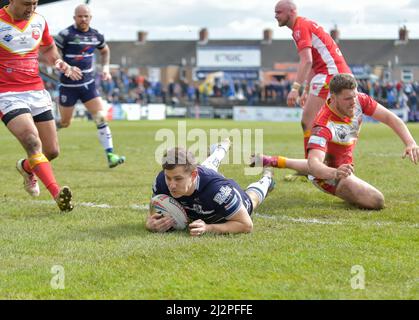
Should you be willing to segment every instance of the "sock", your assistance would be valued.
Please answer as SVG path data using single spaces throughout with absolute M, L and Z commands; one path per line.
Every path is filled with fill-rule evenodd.
M 246 191 L 252 191 L 256 193 L 259 199 L 259 204 L 261 204 L 266 197 L 270 185 L 272 180 L 270 177 L 264 176 L 259 180 L 260 181 L 251 184 L 247 187 Z
M 27 159 L 33 172 L 42 182 L 49 191 L 55 200 L 60 191 L 60 188 L 55 179 L 50 162 L 49 163 L 48 159 L 41 153 L 30 156 L 29 159 Z
M 286 168 L 286 160 L 287 158 L 280 156 L 278 156 L 277 159 L 277 163 L 276 167 L 279 168 Z
M 307 148 L 309 139 L 311 134 L 311 130 L 309 130 L 304 132 L 304 147 L 305 159 L 309 158 L 308 157 Z
M 100 142 L 106 153 L 113 153 L 113 143 L 111 131 L 107 123 L 105 123 L 97 127 L 98 131 L 98 137 Z
M 29 159 L 25 159 L 22 164 L 23 169 L 29 174 L 32 174 L 33 172 L 28 160 Z
M 221 147 L 217 147 L 213 153 L 204 161 L 201 165 L 207 168 L 213 169 L 213 170 L 218 172 L 218 170 L 222 160 L 223 160 L 226 155 L 226 151 Z

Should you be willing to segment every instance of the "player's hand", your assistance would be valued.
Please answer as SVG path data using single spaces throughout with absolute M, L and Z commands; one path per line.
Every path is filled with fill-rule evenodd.
M 156 213 L 149 216 L 147 218 L 146 226 L 148 230 L 155 232 L 159 232 L 161 233 L 166 232 L 176 225 L 176 223 L 174 219 L 170 216 L 164 216 L 158 213 Z
M 74 81 L 77 81 L 82 79 L 83 75 L 82 76 L 82 71 L 77 67 L 71 66 L 62 60 L 61 59 L 57 59 L 56 63 L 55 61 L 55 66 L 57 70 L 63 73 L 67 77 Z
M 302 108 L 304 108 L 305 105 L 308 97 L 308 93 L 305 89 L 301 97 L 300 98 L 299 103 Z
M 190 234 L 190 235 L 194 237 L 201 236 L 207 231 L 207 224 L 202 220 L 197 220 L 189 224 Z
M 112 78 L 112 76 L 109 71 L 103 71 L 102 74 L 102 80 L 104 81 L 111 80 Z
M 335 175 L 335 179 L 340 179 L 349 177 L 350 175 L 354 173 L 354 167 L 350 164 L 343 164 L 336 169 Z
M 291 107 L 294 107 L 297 102 L 299 98 L 299 92 L 296 90 L 292 90 L 288 93 L 287 100 L 287 105 Z
M 417 144 L 414 144 L 407 146 L 404 151 L 404 153 L 402 157 L 403 159 L 407 157 L 408 156 L 413 163 L 418 164 L 419 160 L 419 146 L 415 145 Z

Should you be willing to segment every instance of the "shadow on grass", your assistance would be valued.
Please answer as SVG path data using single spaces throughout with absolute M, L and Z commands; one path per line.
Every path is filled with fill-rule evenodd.
M 125 223 L 108 226 L 100 227 L 85 228 L 82 230 L 73 230 L 70 234 L 66 234 L 65 239 L 88 239 L 92 240 L 107 239 L 127 238 L 134 237 L 141 237 L 142 239 L 167 237 L 167 239 L 172 236 L 183 237 L 190 237 L 186 231 L 176 231 L 164 233 L 154 233 L 147 231 L 143 223 Z

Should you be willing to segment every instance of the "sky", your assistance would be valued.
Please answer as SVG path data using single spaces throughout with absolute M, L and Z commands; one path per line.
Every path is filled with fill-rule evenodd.
M 90 0 L 93 18 L 91 26 L 104 33 L 107 40 L 117 41 L 136 40 L 138 31 L 147 31 L 149 40 L 196 40 L 200 29 L 207 28 L 209 32 L 209 39 L 261 39 L 264 29 L 272 29 L 274 39 L 291 39 L 291 31 L 285 27 L 279 28 L 274 17 L 274 8 L 277 0 Z M 381 0 L 296 0 L 299 15 L 312 19 L 329 31 L 337 24 L 342 39 L 398 39 L 398 29 L 405 24 L 409 32 L 409 38 L 419 39 L 419 0 L 399 0 L 395 1 Z M 56 34 L 60 31 L 73 23 L 74 8 L 79 4 L 84 3 L 84 0 L 64 0 L 56 3 L 39 6 L 37 11 L 47 19 L 52 34 Z

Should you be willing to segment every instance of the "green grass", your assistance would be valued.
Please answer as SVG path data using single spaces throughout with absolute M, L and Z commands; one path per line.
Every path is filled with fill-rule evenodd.
M 156 131 L 163 128 L 177 130 L 177 120 L 158 122 L 111 122 L 116 152 L 127 156 L 126 165 L 108 170 L 104 153 L 98 142 L 93 124 L 76 120 L 70 129 L 59 131 L 61 154 L 52 164 L 59 184 L 72 186 L 76 206 L 74 212 L 61 214 L 42 185 L 41 196 L 33 201 L 23 190 L 20 177 L 14 168 L 16 160 L 24 156 L 23 149 L 2 125 L 0 129 L 2 183 L 0 187 L 0 299 L 419 299 L 419 293 L 419 218 L 419 167 L 401 159 L 403 145 L 388 127 L 365 123 L 355 155 L 357 175 L 379 188 L 386 197 L 386 209 L 379 212 L 357 210 L 319 191 L 309 183 L 304 181 L 286 182 L 282 177 L 293 172 L 286 170 L 276 171 L 277 186 L 254 216 L 254 232 L 250 234 L 217 236 L 208 234 L 200 238 L 190 238 L 187 232 L 152 234 L 144 229 L 146 213 L 144 206 L 149 201 L 152 182 L 160 167 L 154 160 L 154 152 L 161 142 L 155 141 Z M 302 135 L 298 124 L 193 120 L 188 122 L 188 129 L 201 128 L 207 131 L 212 128 L 264 129 L 264 151 L 298 157 L 302 155 Z M 237 181 L 244 187 L 257 179 L 253 176 L 244 176 L 244 164 L 223 164 L 221 172 Z M 365 290 L 351 289 L 351 267 L 360 264 L 365 270 Z M 65 290 L 54 290 L 50 284 L 53 265 L 62 265 L 65 271 Z M 419 125 L 409 125 L 413 134 L 419 141 Z M 109 207 L 92 207 L 87 204 L 107 204 Z

